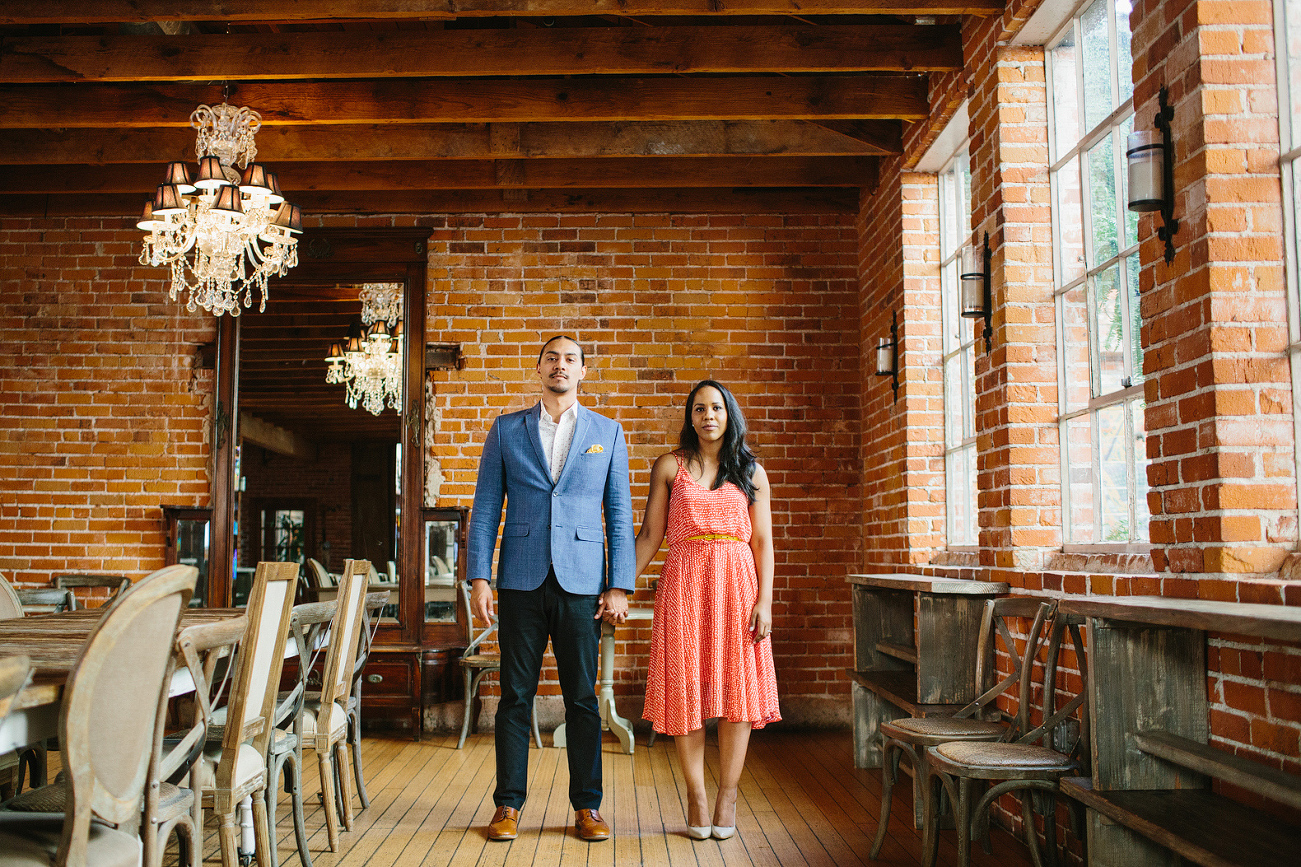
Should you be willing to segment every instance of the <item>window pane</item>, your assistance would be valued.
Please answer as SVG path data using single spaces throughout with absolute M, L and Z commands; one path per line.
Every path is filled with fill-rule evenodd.
M 1301 118 L 1301 10 L 1297 9 L 1295 2 L 1287 2 L 1286 7 L 1286 31 L 1287 59 L 1289 74 L 1292 109 L 1290 117 L 1293 131 L 1292 147 L 1296 147 L 1298 143 L 1296 139 L 1301 132 L 1296 123 L 1297 118 Z
M 1074 157 L 1055 174 L 1056 210 L 1059 240 L 1059 285 L 1065 285 L 1081 277 L 1085 270 L 1081 190 L 1078 158 Z
M 959 199 L 959 192 L 955 189 L 957 178 L 951 169 L 944 172 L 939 176 L 940 212 L 941 231 L 940 244 L 941 259 L 946 258 L 959 246 L 957 203 Z
M 1111 83 L 1112 63 L 1109 42 L 1107 17 L 1111 0 L 1096 0 L 1083 14 L 1080 22 L 1082 45 L 1082 65 L 1084 82 L 1085 122 L 1083 131 L 1091 130 L 1109 114 L 1113 107 Z
M 1116 169 L 1113 148 L 1113 135 L 1109 134 L 1088 151 L 1087 162 L 1090 187 L 1090 211 L 1091 233 L 1093 250 L 1089 266 L 1093 268 L 1118 254 L 1117 236 Z
M 956 448 L 963 440 L 963 380 L 961 367 L 964 354 L 959 353 L 948 358 L 945 362 L 944 378 L 945 382 L 945 408 L 946 448 Z
M 958 299 L 958 275 L 959 261 L 953 258 L 941 268 L 942 313 L 944 321 L 944 334 L 943 351 L 947 354 L 953 352 L 961 343 L 962 330 Z
M 1097 413 L 1098 457 L 1100 492 L 1099 499 L 1103 542 L 1128 542 L 1131 537 L 1129 498 L 1129 456 L 1125 403 L 1104 408 Z
M 1130 378 L 1132 386 L 1144 382 L 1143 365 L 1143 351 L 1141 339 L 1141 323 L 1139 289 L 1140 264 L 1138 253 L 1126 258 L 1126 271 L 1128 284 L 1131 357 Z
M 1094 325 L 1093 339 L 1097 349 L 1097 392 L 1095 396 L 1108 394 L 1123 389 L 1125 376 L 1123 318 L 1123 299 L 1120 291 L 1118 266 L 1114 265 L 1096 276 L 1093 281 Z
M 1077 52 L 1073 29 L 1069 29 L 1061 41 L 1049 51 L 1049 56 L 1052 73 L 1054 134 L 1059 154 L 1073 146 L 1080 137 L 1078 110 L 1077 71 Z
M 1095 542 L 1094 521 L 1094 488 L 1093 453 L 1091 446 L 1091 428 L 1092 416 L 1086 415 L 1068 420 L 1066 443 L 1068 468 L 1069 522 L 1066 532 L 1068 542 L 1077 544 Z
M 968 440 L 975 438 L 974 423 L 975 386 L 974 367 L 974 343 L 970 343 L 961 354 L 963 374 L 963 396 L 962 405 L 964 409 L 964 423 L 963 428 L 964 438 Z
M 1135 531 L 1132 540 L 1145 542 L 1149 540 L 1150 512 L 1147 495 L 1149 490 L 1146 468 L 1148 461 L 1146 449 L 1145 422 L 1145 400 L 1130 401 L 1134 442 L 1134 458 L 1136 469 L 1134 473 L 1135 505 Z
M 1089 358 L 1088 320 L 1084 286 L 1079 286 L 1066 293 L 1061 299 L 1063 376 L 1061 382 L 1065 397 L 1065 411 L 1069 413 L 1086 407 L 1092 395 Z
M 1131 98 L 1133 93 L 1130 18 L 1132 7 L 1130 0 L 1116 0 L 1115 6 L 1116 18 L 1117 54 L 1117 79 L 1119 90 L 1119 103 Z
M 964 153 L 958 157 L 956 172 L 958 181 L 956 188 L 958 195 L 957 205 L 958 225 L 961 239 L 969 238 L 971 234 L 971 179 L 969 154 Z
M 1121 206 L 1125 224 L 1125 231 L 1122 249 L 1128 249 L 1137 245 L 1138 219 L 1138 212 L 1132 211 L 1126 206 L 1128 199 L 1128 172 L 1122 168 L 1118 173 L 1122 187 Z M 1120 127 L 1119 142 L 1123 149 L 1129 135 L 1133 130 L 1134 118 L 1132 113 Z

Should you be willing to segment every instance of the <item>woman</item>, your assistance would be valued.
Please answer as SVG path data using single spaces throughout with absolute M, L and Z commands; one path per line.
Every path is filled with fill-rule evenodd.
M 705 379 L 690 392 L 677 450 L 659 457 L 654 464 L 643 523 L 635 543 L 639 575 L 658 552 L 667 532 L 670 548 L 657 586 L 644 717 L 660 732 L 673 736 L 688 791 L 688 835 L 694 839 L 727 839 L 735 833 L 736 799 L 750 732 L 780 718 L 771 648 L 773 557 L 769 484 L 765 473 L 746 444 L 746 424 L 733 395 L 719 383 Z M 706 719 L 719 718 L 720 783 L 711 818 L 707 810 L 704 764 Z

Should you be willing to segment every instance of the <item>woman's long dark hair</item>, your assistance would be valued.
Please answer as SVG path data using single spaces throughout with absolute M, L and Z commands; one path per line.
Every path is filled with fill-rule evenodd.
M 695 385 L 687 399 L 684 423 L 679 436 L 679 448 L 688 460 L 700 458 L 700 441 L 692 423 L 692 410 L 697 393 L 704 387 L 713 387 L 721 394 L 727 414 L 727 422 L 719 455 L 719 468 L 710 490 L 716 490 L 727 482 L 732 482 L 746 495 L 749 502 L 754 503 L 756 488 L 752 478 L 756 464 L 755 455 L 746 443 L 747 427 L 743 414 L 735 398 L 725 386 L 715 380 L 704 380 Z

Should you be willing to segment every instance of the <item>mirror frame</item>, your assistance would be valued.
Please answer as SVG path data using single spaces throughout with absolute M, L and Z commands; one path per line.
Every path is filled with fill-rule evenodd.
M 306 229 L 298 240 L 299 264 L 286 277 L 271 280 L 268 291 L 274 296 L 277 283 L 292 285 L 335 285 L 351 283 L 388 282 L 404 283 L 403 329 L 406 333 L 401 434 L 402 452 L 400 515 L 409 516 L 407 523 L 419 524 L 424 495 L 424 330 L 428 239 L 433 229 L 425 227 L 365 229 L 327 228 Z M 230 606 L 232 589 L 235 488 L 234 467 L 235 424 L 238 417 L 239 323 L 243 316 L 258 316 L 254 308 L 237 317 L 223 316 L 219 322 L 211 438 L 212 449 L 211 498 L 213 525 L 210 561 L 210 605 Z M 421 540 L 417 532 L 400 533 L 397 556 L 401 576 L 421 574 Z M 422 619 L 415 593 L 402 592 L 400 614 L 400 641 L 419 642 Z

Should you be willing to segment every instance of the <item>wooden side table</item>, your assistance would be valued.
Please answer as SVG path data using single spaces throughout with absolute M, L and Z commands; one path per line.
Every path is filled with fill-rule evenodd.
M 974 675 L 980 624 L 986 600 L 1010 592 L 1009 584 L 903 574 L 853 574 L 847 577 L 853 597 L 854 667 L 848 671 L 853 681 L 854 759 L 858 769 L 881 766 L 880 723 L 902 717 L 952 713 L 976 697 Z

